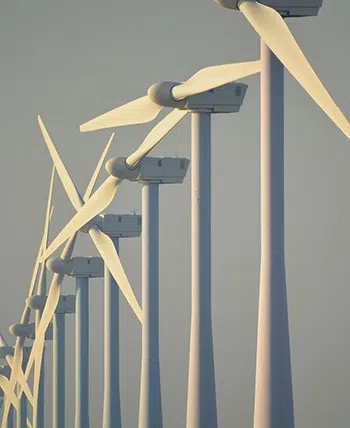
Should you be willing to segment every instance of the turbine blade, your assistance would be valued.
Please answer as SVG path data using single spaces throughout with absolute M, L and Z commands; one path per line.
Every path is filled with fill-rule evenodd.
M 43 357 L 44 351 L 44 339 L 39 339 L 38 344 L 36 350 L 34 376 L 33 388 L 34 392 L 33 414 L 33 420 L 37 420 L 39 390 L 41 371 Z M 58 288 L 58 290 L 58 300 L 60 292 Z M 45 337 L 45 333 L 44 331 L 44 335 Z
M 38 120 L 41 131 L 55 166 L 58 174 L 61 180 L 63 186 L 72 204 L 78 211 L 83 204 L 83 200 L 80 195 L 70 176 L 63 163 L 61 158 L 54 145 L 50 137 L 40 116 L 38 116 Z
M 260 64 L 260 60 L 257 61 L 229 64 L 208 67 L 199 71 L 188 80 L 182 84 L 174 87 L 172 90 L 172 95 L 176 100 L 180 100 L 189 96 L 203 92 L 243 78 L 260 72 L 261 67 Z
M 41 295 L 43 292 L 43 285 L 44 275 L 46 271 L 45 261 L 42 262 L 42 263 L 40 272 L 39 277 L 37 288 L 37 294 Z
M 345 135 L 350 139 L 350 124 L 344 115 L 335 103 L 323 85 L 307 60 L 282 17 L 273 9 L 263 5 L 253 0 L 244 0 L 239 3 L 239 8 L 252 26 L 271 50 L 279 59 L 287 69 Z
M 46 212 L 44 230 L 43 245 L 43 249 L 47 249 L 46 248 L 48 244 L 49 231 L 49 227 L 52 215 L 53 210 L 52 203 L 52 198 L 54 182 L 55 170 L 55 166 L 53 166 L 52 171 L 50 182 L 48 198 Z
M 129 304 L 140 321 L 142 323 L 142 312 L 122 265 L 120 261 L 119 256 L 110 237 L 106 235 L 95 225 L 90 228 L 89 233 L 96 247 L 114 278 Z
M 57 248 L 71 236 L 73 235 L 108 206 L 112 201 L 119 184 L 121 180 L 112 176 L 110 176 L 98 189 L 67 224 L 44 252 L 40 260 L 41 261 L 48 258 Z
M 19 405 L 19 401 L 13 391 L 11 394 L 10 387 L 10 382 L 5 376 L 1 375 L 0 376 L 0 388 L 3 390 L 4 394 L 4 399 L 3 404 L 4 402 L 4 408 L 2 418 L 2 427 L 4 426 L 3 424 L 5 423 L 5 427 L 7 427 L 6 421 L 9 408 L 12 403 L 16 410 L 17 410 Z
M 26 380 L 28 379 L 34 362 L 36 361 L 37 367 L 36 373 L 41 372 L 41 359 L 40 355 L 42 355 L 45 336 L 45 333 L 55 312 L 59 299 L 61 285 L 65 275 L 63 274 L 54 274 L 49 291 L 47 299 L 36 334 L 35 339 L 33 343 L 31 352 L 26 366 L 25 375 Z M 62 260 L 70 260 L 76 240 L 77 234 L 74 234 L 67 243 L 61 255 Z M 36 400 L 35 392 L 38 384 L 34 388 L 34 400 Z M 21 390 L 19 396 L 23 391 L 23 386 L 21 383 Z M 38 379 L 34 379 L 34 382 L 38 382 Z
M 24 338 L 18 337 L 16 340 L 15 350 L 13 356 L 7 356 L 6 359 L 11 368 L 11 376 L 9 382 L 7 386 L 7 390 L 5 400 L 3 415 L 2 427 L 6 427 L 3 422 L 7 420 L 7 416 L 10 409 L 11 403 L 17 411 L 18 407 L 18 399 L 14 392 L 14 388 L 16 384 L 16 381 L 22 371 L 23 353 Z
M 149 122 L 156 118 L 162 108 L 162 107 L 153 102 L 148 96 L 144 96 L 110 111 L 87 122 L 80 126 L 80 131 L 85 132 L 114 127 L 124 126 L 129 125 Z
M 34 398 L 27 382 L 21 365 L 19 366 L 19 370 L 17 371 L 16 367 L 13 367 L 14 361 L 14 357 L 10 355 L 6 357 L 8 364 L 11 369 L 11 376 L 13 372 L 17 374 L 16 375 L 20 384 L 23 385 L 23 390 L 27 397 L 27 398 L 32 406 L 34 402 Z M 23 358 L 23 352 L 21 348 L 22 356 L 22 360 Z M 22 345 L 23 347 L 24 342 L 23 340 Z M 10 390 L 9 388 L 9 391 L 11 394 Z
M 8 356 L 6 359 L 11 366 L 11 375 L 9 387 L 9 393 L 12 398 L 13 396 L 15 387 L 17 380 L 21 383 L 22 388 L 31 404 L 33 401 L 33 397 L 27 383 L 22 370 L 23 356 L 23 349 L 25 338 L 19 336 L 16 340 L 15 348 L 13 357 Z M 44 230 L 40 246 L 35 263 L 30 284 L 28 296 L 29 298 L 33 295 L 40 264 L 40 258 L 47 242 L 49 225 L 53 211 L 52 202 L 52 197 L 54 174 L 54 169 L 51 176 L 46 213 Z M 31 310 L 27 304 L 22 314 L 21 321 L 22 324 L 28 324 L 30 318 Z M 10 407 L 8 403 L 5 403 L 4 412 L 8 413 Z M 15 406 L 15 402 L 11 399 L 10 403 L 12 402 Z
M 8 345 L 5 339 L 1 333 L 0 334 L 0 347 L 7 347 Z
M 165 137 L 188 112 L 187 110 L 181 110 L 175 109 L 169 114 L 154 127 L 137 150 L 127 158 L 126 162 L 132 167 L 137 166 L 148 153 Z
M 0 376 L 0 387 L 5 394 L 7 394 L 8 386 L 9 386 L 9 382 L 7 378 L 5 376 L 1 375 Z
M 95 170 L 92 176 L 85 193 L 83 199 L 85 203 L 90 197 L 94 188 L 97 179 L 100 172 L 105 159 L 108 151 L 113 140 L 115 134 L 113 133 L 112 133 L 102 154 L 99 160 Z
M 45 244 L 47 237 L 45 229 L 37 256 L 34 267 L 30 284 L 29 290 L 28 297 L 30 297 L 34 294 L 35 285 L 38 274 L 40 264 L 40 260 L 42 256 L 43 251 L 44 251 Z M 31 312 L 29 307 L 28 308 L 27 304 L 22 314 L 21 321 L 19 322 L 27 324 L 29 321 Z M 51 212 L 50 214 L 52 213 L 52 209 L 51 208 Z M 51 215 L 50 216 L 51 219 Z

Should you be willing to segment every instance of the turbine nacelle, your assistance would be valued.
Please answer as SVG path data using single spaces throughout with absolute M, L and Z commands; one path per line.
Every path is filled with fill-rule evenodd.
M 260 0 L 257 2 L 264 5 L 274 9 L 282 15 L 282 16 L 291 17 L 316 16 L 321 6 L 322 6 L 323 0 Z M 215 0 L 215 2 L 222 6 L 226 8 L 239 10 L 241 4 L 248 0 Z
M 140 183 L 149 182 L 147 183 L 170 184 L 182 183 L 187 171 L 190 161 L 185 158 L 172 158 L 168 157 L 158 158 L 146 156 L 148 157 L 143 158 L 137 168 L 131 170 L 127 167 L 125 158 L 111 158 L 106 164 L 106 169 L 109 174 L 115 177 L 127 179 L 130 181 L 136 181 Z M 132 219 L 135 216 L 131 216 Z

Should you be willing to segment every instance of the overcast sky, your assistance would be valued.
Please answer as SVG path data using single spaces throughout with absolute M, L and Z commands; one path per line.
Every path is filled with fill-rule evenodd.
M 2 238 L 0 243 L 2 279 L 1 289 L 0 330 L 11 343 L 8 325 L 19 321 L 27 294 L 32 268 L 42 234 L 49 178 L 52 164 L 35 117 L 40 113 L 78 188 L 84 191 L 110 131 L 80 134 L 79 125 L 91 118 L 144 94 L 149 86 L 157 80 L 184 80 L 204 66 L 259 58 L 259 38 L 240 13 L 223 9 L 212 0 L 85 1 L 71 0 L 3 0 L 0 17 L 0 134 L 1 138 L 0 183 Z M 349 315 L 350 287 L 350 143 L 286 72 L 286 124 L 286 262 L 289 303 L 296 428 L 343 428 L 349 425 L 350 371 Z M 250 86 L 240 114 L 213 116 L 212 183 L 212 258 L 213 314 L 219 428 L 252 428 L 260 247 L 259 198 L 259 77 L 244 80 Z M 174 428 L 185 426 L 190 311 L 190 182 L 189 173 L 183 185 L 161 187 L 160 262 L 161 374 L 165 427 Z M 344 113 L 350 118 L 349 76 L 350 6 L 348 0 L 325 0 L 318 18 L 289 21 L 291 29 L 315 69 Z M 137 427 L 139 391 L 141 330 L 137 319 L 122 299 L 120 308 L 122 417 L 124 428 Z M 103 328 L 103 281 L 95 280 L 90 283 L 91 312 L 90 337 L 90 413 L 91 427 L 100 427 L 102 418 Z M 190 121 L 187 117 L 153 153 L 159 156 L 190 156 Z M 118 128 L 110 156 L 126 156 L 138 146 L 153 124 L 128 128 Z M 74 409 L 74 318 L 67 316 L 67 427 L 73 427 Z M 122 260 L 140 301 L 140 239 L 129 239 L 120 243 Z M 138 184 L 124 183 L 108 211 L 114 213 L 140 212 L 141 190 Z M 51 236 L 55 236 L 74 212 L 60 183 L 56 180 L 54 199 L 55 208 Z M 51 343 L 47 347 L 47 427 L 51 426 Z M 89 237 L 80 235 L 75 255 L 97 255 Z M 66 294 L 74 291 L 74 283 L 66 280 L 63 289 Z M 103 171 L 100 182 L 108 175 Z

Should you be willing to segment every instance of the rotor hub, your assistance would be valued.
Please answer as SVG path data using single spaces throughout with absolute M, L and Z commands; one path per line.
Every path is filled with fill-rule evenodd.
M 40 295 L 34 295 L 28 298 L 27 298 L 26 302 L 31 309 L 35 310 L 39 310 L 43 309 L 45 305 L 46 297 L 44 297 Z
M 17 337 L 30 337 L 34 332 L 34 324 L 29 324 L 15 323 L 17 324 L 12 324 L 9 328 L 10 333 L 14 336 Z
M 128 165 L 125 157 L 120 157 L 118 158 L 113 158 L 107 161 L 105 165 L 105 168 L 108 173 L 109 174 L 117 178 L 130 180 L 134 180 L 137 178 L 139 171 L 139 167 L 138 167 L 131 169 Z
M 177 82 L 157 82 L 149 88 L 147 93 L 150 99 L 155 103 L 163 107 L 169 107 L 174 108 L 183 109 L 186 103 L 187 99 L 180 100 L 176 100 L 172 95 L 172 89 L 177 86 L 181 84 Z
M 47 268 L 51 271 L 56 274 L 59 274 L 64 273 L 67 262 L 58 257 L 54 258 L 52 258 L 47 261 L 46 264 Z

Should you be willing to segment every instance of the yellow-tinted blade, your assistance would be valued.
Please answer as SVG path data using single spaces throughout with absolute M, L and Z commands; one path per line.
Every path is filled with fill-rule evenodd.
M 162 120 L 152 129 L 143 142 L 139 148 L 132 154 L 127 158 L 126 162 L 132 167 L 134 167 L 163 139 L 188 112 L 187 110 L 179 110 L 175 109 Z
M 89 233 L 92 239 L 103 259 L 129 304 L 140 321 L 142 322 L 142 312 L 122 265 L 120 261 L 119 256 L 110 237 L 101 232 L 97 226 L 92 226 L 89 231 Z
M 80 126 L 80 131 L 82 132 L 93 131 L 101 129 L 123 126 L 136 124 L 149 122 L 156 118 L 162 108 L 162 107 L 153 102 L 148 96 L 144 96 L 108 112 L 91 120 Z
M 175 86 L 172 90 L 172 95 L 175 99 L 180 100 L 189 96 L 200 93 L 249 76 L 260 72 L 260 61 L 253 61 L 251 62 L 218 65 L 205 68 L 199 71 L 183 84 Z
M 332 99 L 304 55 L 282 17 L 273 9 L 263 5 L 253 0 L 244 0 L 239 3 L 239 8 L 252 26 L 271 50 L 279 59 L 300 84 L 346 136 L 350 139 L 350 124 L 344 115 Z
M 113 133 L 112 133 L 102 154 L 100 158 L 93 174 L 86 190 L 83 198 L 85 203 L 88 199 L 89 199 L 96 183 L 96 181 L 100 172 L 106 156 L 112 142 L 115 134 Z

